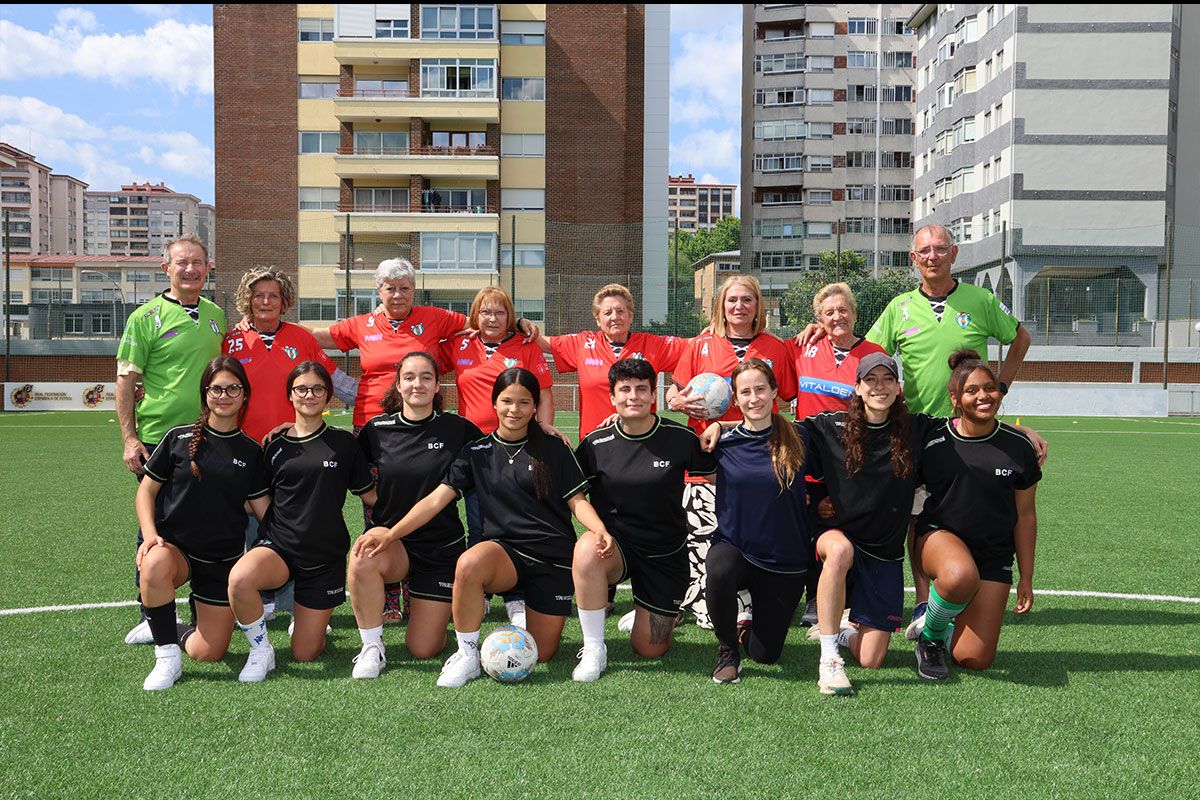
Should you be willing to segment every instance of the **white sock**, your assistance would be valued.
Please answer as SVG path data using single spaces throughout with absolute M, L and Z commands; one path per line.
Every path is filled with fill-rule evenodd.
M 737 614 L 737 620 L 736 620 L 738 624 L 749 623 L 753 621 L 753 616 L 752 611 L 742 611 Z
M 604 640 L 605 609 L 587 610 L 580 608 L 578 611 L 585 644 L 602 644 Z
M 850 640 L 859 632 L 854 627 L 847 627 L 840 630 L 836 637 L 837 644 L 843 647 L 850 647 Z
M 256 620 L 247 625 L 242 625 L 239 621 L 239 627 L 245 635 L 252 649 L 265 649 L 271 647 L 268 638 L 264 614 Z
M 459 652 L 465 652 L 478 658 L 479 652 L 479 640 L 480 630 L 466 633 L 455 631 Z
M 363 646 L 373 643 L 377 644 L 382 650 L 383 644 L 383 627 L 382 625 L 372 628 L 360 628 L 358 629 Z
M 827 660 L 838 656 L 838 634 L 826 635 L 822 634 L 820 637 L 821 657 L 822 660 Z

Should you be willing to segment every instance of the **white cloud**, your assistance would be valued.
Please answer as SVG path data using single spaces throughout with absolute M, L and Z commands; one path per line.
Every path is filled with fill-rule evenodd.
M 719 29 L 736 29 L 740 37 L 742 18 L 742 6 L 738 4 L 672 4 L 670 10 L 671 33 L 708 32 Z
M 64 9 L 58 13 L 59 22 L 46 34 L 30 30 L 7 20 L 0 20 L 0 41 L 4 42 L 5 57 L 0 62 L 0 79 L 9 80 L 32 77 L 76 76 L 90 79 L 101 78 L 123 87 L 147 81 L 158 83 L 179 94 L 198 93 L 209 95 L 213 94 L 212 25 L 188 24 L 169 19 L 160 21 L 139 34 L 84 33 L 96 24 L 94 14 L 80 9 Z
M 148 16 L 156 18 L 163 18 L 177 15 L 182 9 L 182 4 L 129 4 L 129 7 L 136 12 Z
M 672 142 L 671 165 L 673 173 L 713 174 L 740 175 L 740 132 L 736 126 L 722 129 L 702 129 L 691 132 L 676 142 Z
M 739 30 L 717 30 L 709 32 L 685 33 L 680 39 L 679 54 L 673 54 L 670 73 L 673 113 L 697 114 L 702 106 L 706 109 L 702 114 L 711 119 L 714 115 L 729 121 L 740 121 L 741 107 L 741 39 Z
M 214 172 L 213 150 L 188 131 L 143 130 L 121 125 L 106 129 L 35 98 L 0 95 L 0 139 L 32 152 L 41 162 L 86 181 L 95 189 L 109 189 L 133 181 L 171 181 L 172 177 L 211 177 Z M 131 159 L 142 165 L 136 168 L 128 164 Z

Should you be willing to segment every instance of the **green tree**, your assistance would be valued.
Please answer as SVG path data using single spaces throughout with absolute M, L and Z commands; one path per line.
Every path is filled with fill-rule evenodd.
M 647 327 L 648 332 L 665 335 L 694 336 L 709 323 L 704 316 L 695 312 L 694 275 L 691 265 L 713 253 L 733 251 L 740 249 L 740 220 L 736 217 L 726 217 L 710 229 L 702 228 L 693 233 L 680 231 L 672 235 L 668 243 L 668 271 L 669 279 L 667 320 L 653 320 Z
M 805 274 L 802 278 L 791 283 L 781 302 L 790 327 L 799 328 L 816 321 L 812 306 L 812 297 L 827 284 L 840 281 L 848 284 L 854 295 L 857 307 L 856 333 L 864 335 L 894 297 L 911 290 L 916 284 L 912 270 L 903 268 L 887 268 L 880 271 L 878 278 L 873 277 L 861 255 L 852 251 L 843 251 L 841 269 L 838 269 L 837 256 L 832 250 L 820 254 L 821 266 Z

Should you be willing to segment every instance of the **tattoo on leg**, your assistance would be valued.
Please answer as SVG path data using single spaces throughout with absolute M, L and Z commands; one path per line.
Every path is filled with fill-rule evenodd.
M 668 643 L 675 627 L 675 619 L 672 617 L 668 617 L 653 613 L 649 613 L 650 633 L 650 644 L 656 645 Z

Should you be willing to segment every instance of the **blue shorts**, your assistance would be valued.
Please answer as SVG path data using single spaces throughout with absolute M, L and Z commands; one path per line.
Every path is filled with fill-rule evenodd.
M 903 621 L 903 560 L 886 560 L 870 555 L 855 545 L 853 563 L 847 575 L 846 605 L 850 610 L 849 618 L 852 622 L 882 631 L 895 632 L 901 628 Z

